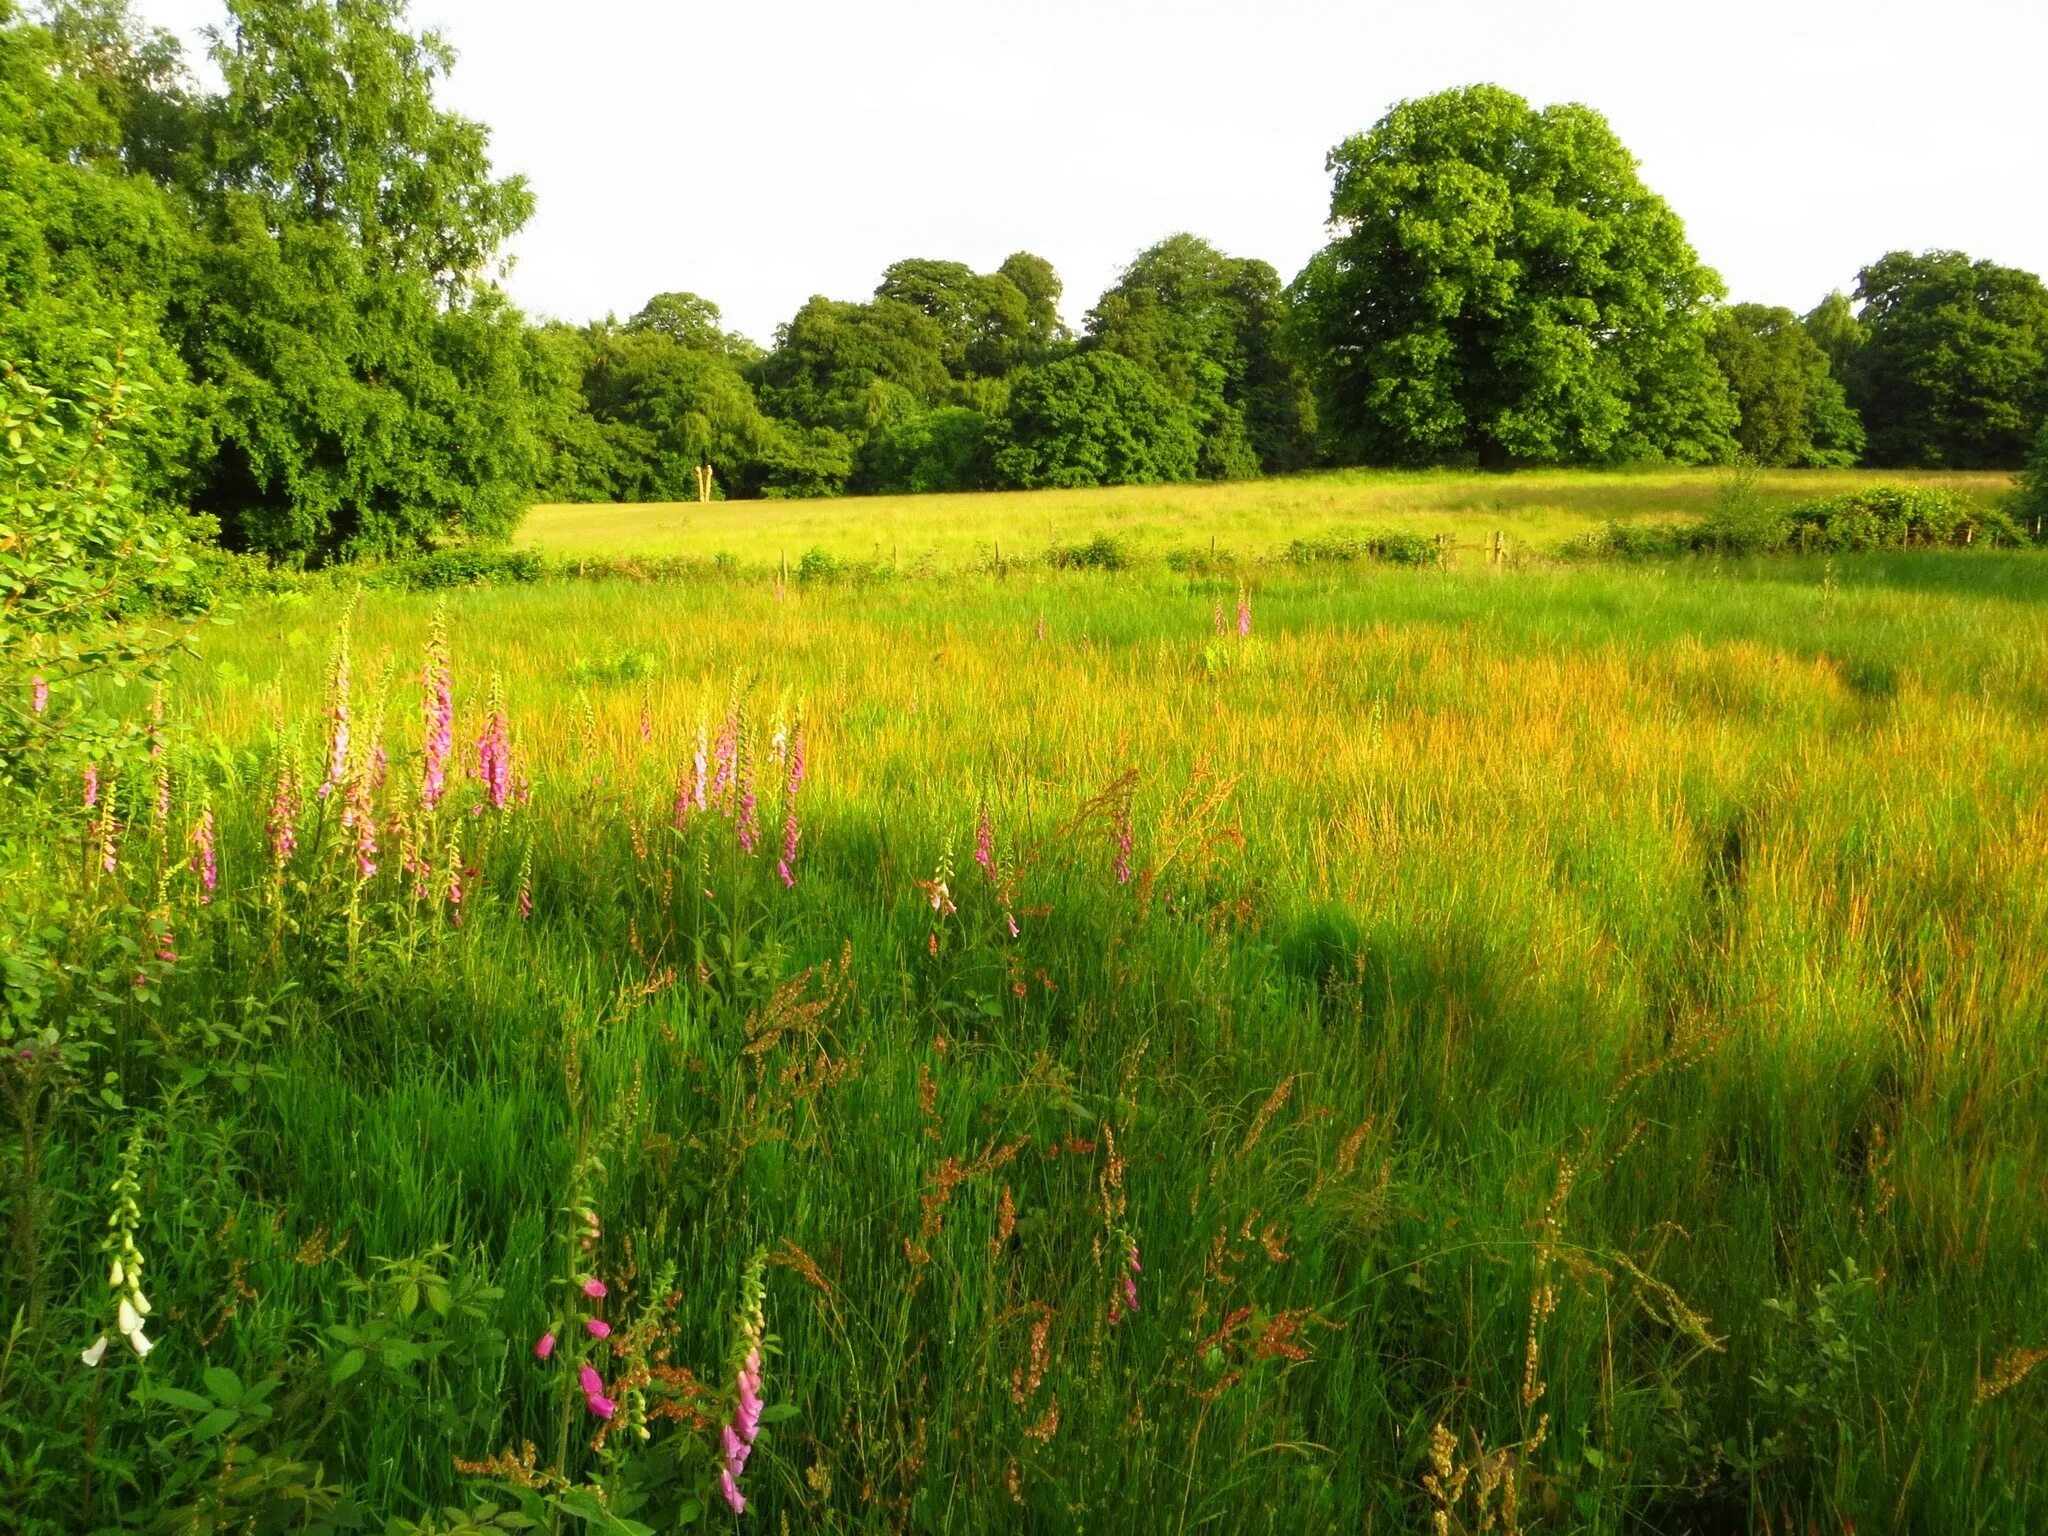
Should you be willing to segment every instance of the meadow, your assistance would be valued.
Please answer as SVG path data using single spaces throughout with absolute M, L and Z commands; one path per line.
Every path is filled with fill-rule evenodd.
M 1294 568 L 1250 559 L 1279 526 L 1239 487 L 1092 493 L 1138 538 L 1225 546 L 1207 571 L 964 570 L 982 534 L 1059 541 L 994 497 L 954 536 L 939 497 L 885 525 L 942 558 L 896 580 L 569 582 L 445 594 L 290 595 L 208 628 L 163 696 L 158 779 L 48 790 L 52 855 L 30 900 L 109 915 L 63 984 L 106 997 L 106 1024 L 68 1069 L 9 1058 L 24 1176 L 11 1196 L 17 1321 L 0 1362 L 0 1505 L 24 1532 L 116 1527 L 670 1530 L 685 1522 L 780 1531 L 2032 1531 L 2048 1523 L 2048 1276 L 2048 1072 L 2048 556 L 1973 552 L 1608 567 Z M 1509 489 L 1550 538 L 1610 496 L 1709 496 L 1707 476 L 1605 480 L 1333 476 L 1281 491 L 1333 526 L 1427 516 L 1490 532 Z M 79 1362 L 126 1290 L 106 1270 L 128 1241 L 149 1273 L 151 1350 Z M 674 539 L 768 564 L 734 508 L 680 509 Z M 533 539 L 623 541 L 587 509 L 537 514 Z M 888 542 L 798 507 L 787 540 Z M 733 1425 L 752 1443 L 728 1494 Z
M 864 562 L 941 572 L 1031 558 L 1107 535 L 1140 561 L 1219 551 L 1244 560 L 1272 559 L 1296 541 L 1389 532 L 1445 538 L 1456 563 L 1485 563 L 1498 533 L 1523 555 L 1548 556 L 1564 543 L 1611 525 L 1698 519 L 1729 493 L 1725 470 L 1648 468 L 1629 472 L 1578 470 L 1526 471 L 1510 475 L 1438 470 L 1404 471 L 1349 469 L 1246 482 L 1088 487 L 1080 490 L 852 497 L 803 501 L 552 505 L 532 509 L 514 537 L 515 545 L 560 558 L 679 557 L 711 560 L 722 554 L 749 567 L 794 566 L 812 549 L 840 562 Z M 1764 469 L 1752 475 L 1744 490 L 1765 506 L 1817 499 L 1887 483 L 1940 487 L 1977 500 L 2002 496 L 2013 484 L 2006 473 Z

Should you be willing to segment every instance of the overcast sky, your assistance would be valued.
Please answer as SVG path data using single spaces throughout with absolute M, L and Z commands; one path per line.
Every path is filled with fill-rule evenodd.
M 532 312 L 576 320 L 635 310 L 654 291 L 692 289 L 722 306 L 728 323 L 764 342 L 809 294 L 864 298 L 889 262 L 910 255 L 962 260 L 987 271 L 1018 248 L 1050 257 L 1066 282 L 1065 314 L 1075 324 L 1130 256 L 1165 234 L 1184 229 L 1292 275 L 1322 240 L 1328 147 L 1373 123 L 1397 99 L 1487 80 L 1543 103 L 1575 99 L 1603 111 L 1738 299 L 1809 306 L 1887 249 L 1943 246 L 2048 273 L 2048 0 L 1347 0 L 726 0 L 413 0 L 413 21 L 440 27 L 461 55 L 443 100 L 491 126 L 497 165 L 531 179 L 539 210 L 513 248 L 512 294 Z M 221 14 L 219 0 L 138 0 L 138 11 L 188 38 Z

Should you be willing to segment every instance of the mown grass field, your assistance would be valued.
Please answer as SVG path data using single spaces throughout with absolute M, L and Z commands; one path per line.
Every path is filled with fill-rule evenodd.
M 1293 540 L 1384 531 L 1447 535 L 1469 564 L 1501 532 L 1526 553 L 1542 554 L 1613 521 L 1679 520 L 1704 514 L 1728 486 L 1726 471 L 1684 470 L 1524 472 L 1512 475 L 1348 470 L 1245 483 L 1090 488 L 1086 490 L 847 498 L 821 501 L 541 506 L 530 512 L 515 538 L 521 546 L 559 557 L 688 556 L 707 560 L 724 553 L 751 567 L 797 562 L 814 548 L 840 561 L 872 561 L 945 570 L 990 563 L 999 550 L 1012 560 L 1108 534 L 1141 558 L 1217 549 L 1243 559 L 1270 559 Z M 1998 473 L 1844 471 L 1763 471 L 1754 478 L 1755 494 L 1769 502 L 1815 499 L 1877 484 L 1933 485 L 1987 498 L 2009 491 L 2012 477 Z
M 531 801 L 495 810 L 471 780 L 418 817 L 419 666 L 436 600 L 372 593 L 351 620 L 353 783 L 379 807 L 379 873 L 365 880 L 328 797 L 336 599 L 257 608 L 212 631 L 170 696 L 175 828 L 210 803 L 221 818 L 220 892 L 204 907 L 176 832 L 154 854 L 138 799 L 117 878 L 166 893 L 179 945 L 106 1060 L 149 1128 L 142 1201 L 161 1338 L 146 1375 L 190 1387 L 207 1364 L 283 1383 L 277 1402 L 372 1524 L 509 1494 L 458 1470 L 533 1441 L 541 1469 L 633 1487 L 621 1448 L 532 1346 L 580 1266 L 608 1277 L 616 1322 L 669 1295 L 672 1357 L 715 1385 L 747 1256 L 766 1252 L 771 1424 L 746 1470 L 746 1529 L 844 1531 L 1473 1531 L 2039 1531 L 2048 1520 L 2048 1270 L 2048 881 L 2048 558 L 1940 554 L 1635 568 L 964 574 L 855 584 L 569 582 L 448 596 L 461 752 L 500 688 Z M 163 1406 L 118 1421 L 68 1353 L 91 1339 L 113 1145 L 76 1123 L 50 1152 L 49 1310 L 7 1367 L 9 1488 L 29 1530 L 105 1524 L 142 1494 L 83 1464 L 188 1457 Z M 467 1303 L 402 1335 L 437 1349 L 424 1368 L 382 1357 L 338 1380 L 347 1337 L 400 1312 L 378 1263 L 419 1257 Z M 736 700 L 763 835 L 739 848 L 740 799 L 676 808 Z M 1226 488 L 1160 494 L 1174 529 L 1266 515 Z M 284 763 L 303 789 L 297 848 L 278 874 L 265 827 Z M 788 748 L 800 722 L 806 760 L 792 885 L 781 878 Z M 587 1251 L 568 1212 L 587 1199 L 604 1235 Z M 415 881 L 394 854 L 411 840 L 439 872 Z M 616 1383 L 615 1346 L 571 1341 Z

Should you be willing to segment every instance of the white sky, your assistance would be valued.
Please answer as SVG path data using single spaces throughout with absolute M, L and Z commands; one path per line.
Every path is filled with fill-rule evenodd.
M 492 127 L 497 165 L 530 177 L 539 211 L 515 244 L 511 291 L 531 312 L 578 320 L 636 309 L 654 291 L 692 289 L 720 304 L 729 323 L 764 342 L 809 294 L 865 298 L 889 261 L 912 255 L 962 260 L 987 271 L 1020 247 L 1051 258 L 1066 282 L 1065 314 L 1075 324 L 1124 262 L 1150 242 L 1183 228 L 1292 275 L 1322 240 L 1328 147 L 1371 124 L 1397 99 L 1488 80 L 1542 103 L 1577 99 L 1604 112 L 1737 298 L 1807 307 L 1887 249 L 1945 246 L 2048 274 L 2048 0 L 1236 0 L 413 0 L 414 23 L 439 25 L 462 56 L 442 99 Z M 138 0 L 138 12 L 188 37 L 221 15 L 219 0 Z

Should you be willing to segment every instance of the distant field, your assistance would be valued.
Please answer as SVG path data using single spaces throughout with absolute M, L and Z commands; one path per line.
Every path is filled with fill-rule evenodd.
M 1610 521 L 1695 516 L 1705 512 L 1729 482 L 1726 470 L 1551 471 L 1499 474 L 1351 470 L 1254 482 L 766 502 L 551 505 L 534 507 L 515 539 L 520 545 L 560 556 L 731 556 L 757 567 L 819 548 L 835 558 L 955 567 L 985 560 L 998 548 L 1020 558 L 1109 532 L 1145 556 L 1209 545 L 1253 558 L 1279 553 L 1292 539 L 1367 529 L 1449 534 L 1456 544 L 1476 554 L 1497 530 L 1526 549 L 1544 551 Z M 1774 471 L 1758 476 L 1759 493 L 1791 502 L 1884 482 L 1942 486 L 1993 496 L 2010 488 L 2010 477 L 1999 474 L 1860 471 Z

